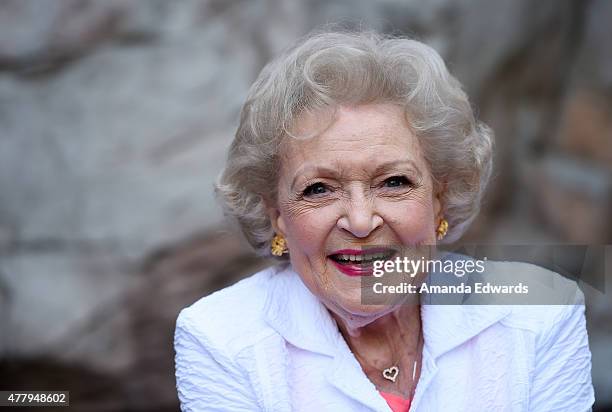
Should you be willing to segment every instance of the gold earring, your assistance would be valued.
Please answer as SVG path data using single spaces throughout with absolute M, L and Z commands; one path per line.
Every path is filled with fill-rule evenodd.
M 271 251 L 272 255 L 277 256 L 282 256 L 283 254 L 288 252 L 287 244 L 286 240 L 282 235 L 276 234 L 275 234 L 271 242 Z
M 438 240 L 442 240 L 446 235 L 448 231 L 448 222 L 446 219 L 442 218 L 436 231 Z

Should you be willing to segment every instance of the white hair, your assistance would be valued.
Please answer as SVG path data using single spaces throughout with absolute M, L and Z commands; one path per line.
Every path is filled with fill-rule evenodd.
M 491 174 L 493 134 L 490 128 L 475 119 L 470 103 L 460 84 L 448 71 L 440 55 L 432 48 L 416 40 L 382 35 L 374 32 L 350 32 L 327 31 L 310 33 L 266 65 L 252 86 L 241 112 L 239 127 L 230 148 L 226 165 L 216 184 L 216 190 L 223 203 L 227 215 L 237 220 L 248 241 L 260 255 L 269 255 L 273 230 L 267 214 L 265 201 L 275 202 L 279 165 L 279 149 L 282 138 L 292 138 L 291 127 L 302 114 L 334 109 L 341 105 L 356 105 L 372 103 L 394 103 L 404 107 L 408 122 L 419 141 L 433 178 L 435 191 L 440 191 L 444 215 L 450 225 L 444 241 L 449 242 L 459 238 L 479 212 L 481 200 Z

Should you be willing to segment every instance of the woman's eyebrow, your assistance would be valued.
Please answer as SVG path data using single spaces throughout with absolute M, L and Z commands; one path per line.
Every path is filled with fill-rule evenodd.
M 338 170 L 323 166 L 317 165 L 304 165 L 299 168 L 296 172 L 291 184 L 291 190 L 293 190 L 299 178 L 304 176 L 306 174 L 311 174 L 333 176 L 337 176 L 340 174 Z
M 414 161 L 410 160 L 394 160 L 396 161 L 391 161 L 378 165 L 375 171 L 376 174 L 380 174 L 388 171 L 400 168 L 408 168 L 414 170 L 417 175 L 421 176 L 422 174 L 421 170 L 418 167 Z

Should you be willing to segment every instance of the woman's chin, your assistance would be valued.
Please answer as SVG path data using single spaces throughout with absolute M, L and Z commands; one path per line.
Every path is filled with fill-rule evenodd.
M 371 282 L 353 278 L 348 280 L 340 275 L 340 279 L 337 278 L 333 287 L 327 290 L 327 299 L 333 301 L 348 312 L 357 316 L 361 315 L 368 316 L 379 313 L 387 313 L 400 305 L 408 303 L 411 295 L 389 294 L 373 294 Z
M 350 320 L 352 324 L 358 327 L 360 325 L 356 325 L 363 323 L 363 326 L 392 311 L 399 306 L 402 302 L 393 302 L 391 301 L 387 304 L 364 304 L 360 297 L 339 297 L 337 296 L 332 298 L 333 301 L 331 305 L 330 309 L 345 320 Z

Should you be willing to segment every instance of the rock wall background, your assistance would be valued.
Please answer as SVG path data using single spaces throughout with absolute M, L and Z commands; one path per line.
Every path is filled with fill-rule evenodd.
M 252 256 L 241 239 L 224 222 L 211 190 L 237 123 L 239 109 L 248 88 L 263 65 L 283 47 L 318 25 L 337 21 L 415 36 L 436 48 L 465 86 L 482 119 L 497 131 L 496 174 L 482 213 L 466 238 L 478 242 L 611 244 L 612 234 L 612 140 L 612 2 L 605 0 L 448 0 L 292 1 L 270 0 L 147 0 L 127 2 L 119 0 L 0 0 L 0 381 L 12 388 L 68 388 L 77 410 L 171 411 L 178 408 L 174 387 L 172 333 L 177 312 L 198 298 L 266 265 Z M 612 307 L 609 276 L 606 295 L 585 285 L 598 411 L 612 409 Z

